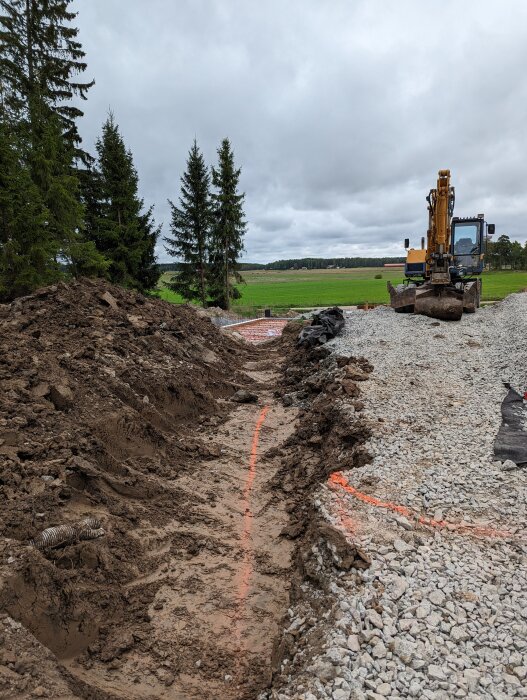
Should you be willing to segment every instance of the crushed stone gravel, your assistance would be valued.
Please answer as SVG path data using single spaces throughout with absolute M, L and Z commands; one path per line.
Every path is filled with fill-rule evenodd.
M 313 650 L 302 649 L 301 672 L 280 676 L 287 679 L 267 696 L 276 700 L 377 700 L 384 697 L 441 700 L 456 698 L 500 700 L 527 697 L 527 608 L 526 469 L 503 471 L 501 464 L 493 459 L 493 441 L 501 423 L 500 405 L 506 393 L 505 381 L 524 393 L 527 389 L 527 294 L 515 294 L 456 323 L 440 322 L 422 316 L 397 314 L 384 306 L 369 312 L 347 312 L 344 334 L 330 343 L 337 353 L 365 357 L 375 366 L 369 380 L 361 387 L 365 416 L 373 433 L 366 446 L 373 458 L 367 465 L 344 473 L 351 486 L 380 500 L 403 505 L 418 516 L 459 525 L 475 525 L 506 533 L 478 537 L 466 530 L 422 526 L 417 520 L 357 499 L 353 495 L 323 487 L 317 503 L 331 521 L 343 523 L 336 510 L 347 509 L 348 535 L 372 556 L 371 568 L 345 576 L 337 575 L 331 585 L 338 614 L 328 615 L 327 625 L 321 627 L 322 642 Z

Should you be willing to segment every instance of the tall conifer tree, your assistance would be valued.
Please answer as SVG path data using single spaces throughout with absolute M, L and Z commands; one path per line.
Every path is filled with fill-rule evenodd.
M 208 272 L 209 242 L 211 219 L 211 209 L 209 188 L 210 184 L 210 176 L 202 155 L 195 139 L 188 156 L 186 171 L 181 178 L 181 193 L 178 207 L 169 200 L 171 211 L 171 236 L 165 238 L 166 250 L 169 255 L 179 260 L 179 271 L 167 285 L 186 300 L 198 300 L 203 306 L 207 306 L 208 290 Z
M 0 302 L 10 301 L 16 297 L 30 293 L 35 287 L 52 282 L 60 273 L 59 267 L 56 261 L 59 253 L 57 242 L 48 226 L 49 213 L 42 199 L 38 188 L 32 181 L 29 170 L 21 161 L 16 140 L 4 123 L 0 123 Z
M 83 239 L 83 208 L 80 202 L 75 162 L 80 157 L 89 157 L 81 151 L 76 119 L 83 114 L 71 101 L 73 97 L 86 98 L 86 92 L 93 83 L 78 82 L 76 76 L 85 70 L 84 53 L 76 38 L 79 31 L 70 24 L 76 15 L 68 10 L 71 0 L 0 0 L 0 117 L 5 134 L 11 133 L 11 148 L 15 149 L 19 172 L 10 182 L 12 201 L 24 202 L 29 195 L 33 211 L 45 209 L 45 217 L 35 216 L 25 234 L 23 247 L 33 253 L 14 255 L 16 236 L 11 232 L 0 250 L 3 283 L 8 285 L 11 279 L 13 294 L 22 287 L 13 280 L 24 277 L 25 290 L 61 276 L 64 264 L 75 274 L 98 274 L 104 271 L 106 263 L 93 244 Z M 29 188 L 27 176 L 33 184 Z
M 86 234 L 110 261 L 109 276 L 111 281 L 144 291 L 154 287 L 159 276 L 155 255 L 155 246 L 161 227 L 156 226 L 152 216 L 153 208 L 143 211 L 144 201 L 138 195 L 138 175 L 133 163 L 132 153 L 127 148 L 111 113 L 103 126 L 102 135 L 96 145 L 98 157 L 96 165 L 83 174 L 83 188 L 86 211 Z
M 77 39 L 78 31 L 71 23 L 78 14 L 70 11 L 71 0 L 0 0 L 0 79 L 5 118 L 19 129 L 23 129 L 33 146 L 39 141 L 50 116 L 54 115 L 59 119 L 62 133 L 77 150 L 75 154 L 85 158 L 85 153 L 77 148 L 80 142 L 76 121 L 83 113 L 79 108 L 71 103 L 72 97 L 86 98 L 87 92 L 94 82 L 79 82 L 76 77 L 86 69 L 85 54 Z
M 210 294 L 215 303 L 225 309 L 230 309 L 231 300 L 241 297 L 240 291 L 232 284 L 232 279 L 239 283 L 244 281 L 239 272 L 238 259 L 244 248 L 243 240 L 246 230 L 246 223 L 244 219 L 243 202 L 245 195 L 238 192 L 239 179 L 241 170 L 235 168 L 233 152 L 228 138 L 224 138 L 218 151 L 218 168 L 212 168 L 212 183 L 216 190 L 212 195 L 212 218 L 209 286 Z

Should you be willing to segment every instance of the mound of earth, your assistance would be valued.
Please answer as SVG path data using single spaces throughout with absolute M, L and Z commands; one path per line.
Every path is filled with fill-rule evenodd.
M 222 422 L 229 409 L 224 399 L 253 381 L 239 369 L 254 352 L 220 333 L 207 318 L 199 317 L 192 308 L 174 305 L 100 282 L 86 280 L 44 288 L 35 294 L 0 307 L 0 519 L 0 606 L 61 659 L 92 651 L 109 662 L 118 659 L 125 649 L 148 638 L 148 607 L 160 585 L 148 582 L 125 591 L 126 584 L 151 571 L 164 554 L 144 532 L 167 524 L 177 511 L 180 522 L 195 521 L 201 504 L 214 497 L 214 489 L 207 482 L 197 492 L 176 487 L 176 480 L 199 469 L 199 465 L 220 452 L 202 434 Z M 85 517 L 99 518 L 106 535 L 102 538 L 40 553 L 29 545 L 30 540 L 47 527 L 76 522 Z M 0 690 L 12 698 L 17 687 L 8 668 Z M 183 550 L 197 546 L 191 538 L 171 545 Z M 123 628 L 119 638 L 111 638 L 108 622 Z M 127 631 L 128 621 L 133 620 L 133 634 Z
M 367 566 L 366 557 L 325 521 L 315 504 L 315 495 L 335 466 L 350 468 L 365 461 L 361 448 L 367 433 L 361 419 L 360 385 L 372 368 L 363 359 L 332 355 L 327 348 L 301 349 L 295 345 L 302 323 L 290 323 L 282 336 L 258 348 L 219 330 L 207 315 L 93 280 L 50 286 L 0 309 L 0 626 L 0 698 L 85 698 L 100 700 L 195 700 L 199 699 L 250 700 L 280 681 L 285 668 L 301 668 L 294 658 L 305 651 L 298 633 L 291 634 L 291 609 L 306 611 L 293 624 L 311 649 L 318 638 L 318 620 L 332 604 L 328 578 Z M 57 526 L 62 539 L 38 535 Z

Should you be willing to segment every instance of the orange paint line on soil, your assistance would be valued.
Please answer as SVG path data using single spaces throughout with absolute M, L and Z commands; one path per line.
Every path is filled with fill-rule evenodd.
M 252 439 L 247 477 L 242 497 L 243 519 L 243 528 L 241 536 L 241 546 L 243 553 L 241 576 L 237 597 L 238 606 L 236 617 L 236 636 L 240 641 L 241 633 L 241 622 L 253 572 L 253 552 L 251 538 L 252 534 L 253 514 L 251 508 L 251 495 L 256 473 L 260 432 L 270 407 L 263 406 L 256 423 Z
M 513 536 L 512 532 L 465 523 L 454 523 L 443 520 L 437 520 L 419 515 L 413 512 L 407 507 L 389 501 L 385 501 L 360 491 L 351 485 L 341 472 L 334 472 L 329 478 L 328 482 L 331 487 L 335 488 L 340 487 L 359 500 L 370 505 L 395 512 L 417 522 L 422 525 L 438 528 L 442 528 L 454 531 L 465 532 L 476 536 L 496 538 L 505 538 Z

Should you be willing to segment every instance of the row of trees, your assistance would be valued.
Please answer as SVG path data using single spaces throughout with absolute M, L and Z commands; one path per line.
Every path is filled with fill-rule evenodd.
M 154 226 L 151 209 L 143 211 L 143 203 L 137 194 L 138 181 L 131 154 L 127 150 L 110 115 L 97 146 L 97 160 L 83 150 L 76 122 L 83 114 L 73 100 L 85 100 L 95 81 L 83 82 L 78 78 L 86 69 L 85 54 L 77 38 L 78 30 L 72 25 L 77 14 L 68 10 L 72 0 L 0 0 L 0 301 L 6 301 L 68 275 L 103 275 L 141 289 L 148 289 L 157 279 L 154 250 L 159 229 Z
M 72 0 L 0 0 L 0 301 L 7 301 L 64 277 L 82 275 L 105 276 L 113 282 L 144 291 L 155 288 L 160 273 L 154 252 L 161 228 L 154 221 L 153 212 L 138 194 L 138 176 L 130 150 L 126 146 L 111 112 L 95 145 L 96 157 L 83 149 L 77 123 L 83 113 L 76 103 L 85 100 L 95 81 L 83 82 L 79 78 L 87 68 L 74 20 L 77 14 L 69 10 Z M 235 169 L 230 143 L 226 138 L 220 146 L 218 167 L 208 171 L 196 143 L 190 151 L 179 206 L 170 203 L 172 212 L 171 235 L 166 240 L 168 252 L 179 259 L 181 272 L 171 284 L 185 299 L 228 306 L 240 293 L 231 281 L 241 281 L 236 260 L 242 249 L 245 230 L 242 207 L 243 196 L 237 192 L 240 171 Z
M 171 211 L 171 235 L 165 238 L 166 248 L 169 255 L 180 260 L 177 273 L 167 285 L 187 300 L 195 300 L 205 306 L 209 303 L 229 310 L 232 300 L 242 296 L 235 284 L 243 281 L 239 271 L 238 259 L 243 249 L 243 239 L 246 229 L 243 208 L 244 195 L 238 192 L 240 170 L 235 167 L 234 156 L 229 140 L 225 137 L 218 150 L 218 164 L 209 171 L 196 141 L 189 152 L 186 170 L 181 179 L 181 194 L 177 205 L 169 200 Z
M 405 257 L 341 257 L 339 258 L 312 258 L 290 259 L 280 260 L 266 264 L 263 268 L 271 270 L 308 269 L 325 269 L 329 267 L 349 268 L 370 267 L 381 267 L 386 263 L 400 263 L 405 261 Z
M 510 236 L 502 234 L 495 242 L 488 239 L 485 260 L 491 269 L 502 269 L 503 267 L 521 270 L 527 270 L 527 242 L 523 245 L 517 241 L 511 241 Z

